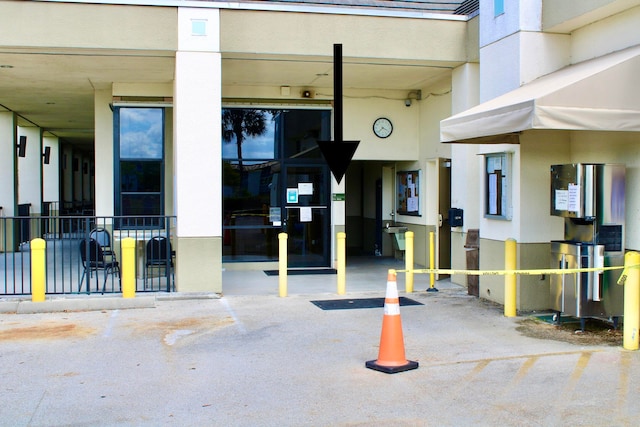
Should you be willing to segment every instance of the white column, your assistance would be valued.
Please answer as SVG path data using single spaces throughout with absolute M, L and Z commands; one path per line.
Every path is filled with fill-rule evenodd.
M 16 213 L 14 211 L 15 203 L 15 184 L 14 175 L 15 173 L 14 164 L 16 153 L 16 144 L 14 114 L 11 112 L 0 112 L 0 206 L 3 208 L 0 211 L 0 216 L 12 216 Z
M 221 82 L 221 56 L 219 50 L 219 10 L 213 9 L 178 8 L 179 50 L 176 55 L 176 66 L 174 90 L 174 135 L 175 211 L 177 215 L 177 248 L 176 285 L 179 291 L 221 291 Z
M 18 126 L 18 138 L 25 137 L 27 141 L 25 157 L 18 157 L 18 204 L 31 204 L 31 214 L 36 215 L 41 213 L 42 186 L 42 152 L 41 129 L 37 127 L 26 127 Z
M 112 92 L 110 88 L 107 90 L 96 90 L 94 97 L 95 125 L 95 141 L 94 145 L 95 155 L 94 163 L 95 167 L 94 184 L 94 191 L 95 213 L 98 216 L 109 216 L 114 215 L 114 156 L 113 113 L 109 107 L 109 104 L 112 100 Z
M 48 164 L 43 164 L 43 201 L 48 202 L 60 202 L 60 195 L 59 191 L 60 187 L 60 166 L 59 141 L 58 137 L 50 135 L 45 135 L 43 138 L 43 155 L 48 147 L 50 151 Z

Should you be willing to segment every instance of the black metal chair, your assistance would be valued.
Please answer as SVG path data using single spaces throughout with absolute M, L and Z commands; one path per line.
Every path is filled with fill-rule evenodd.
M 105 254 L 100 244 L 94 239 L 92 238 L 88 240 L 82 240 L 80 244 L 80 249 L 83 271 L 78 291 L 81 292 L 82 286 L 85 276 L 87 277 L 87 290 L 89 290 L 91 272 L 102 270 L 104 271 L 104 279 L 102 293 L 104 294 L 106 287 L 107 275 L 116 273 L 121 287 L 121 280 L 119 264 L 113 257 L 110 261 L 105 260 Z M 86 274 L 89 269 L 89 275 Z
M 146 244 L 145 259 L 145 289 L 149 275 L 149 270 L 157 269 L 160 270 L 164 268 L 168 279 L 170 272 L 172 276 L 174 264 L 173 259 L 175 255 L 170 242 L 166 237 L 160 236 L 154 236 Z M 167 279 L 167 287 L 169 291 L 170 285 Z
M 104 228 L 96 228 L 90 231 L 90 238 L 95 239 L 101 247 L 104 255 L 114 258 L 115 254 L 111 245 L 111 236 L 109 232 Z

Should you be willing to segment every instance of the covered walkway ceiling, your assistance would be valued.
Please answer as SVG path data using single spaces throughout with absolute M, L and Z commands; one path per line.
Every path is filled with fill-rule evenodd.
M 158 48 L 160 42 L 148 50 L 139 48 L 140 43 L 117 36 L 112 48 L 101 48 L 96 35 L 107 30 L 109 24 L 104 16 L 120 20 L 112 31 L 123 32 L 124 25 L 137 25 L 141 31 L 151 31 L 158 22 L 122 22 L 122 14 L 117 13 L 119 6 L 66 4 L 38 2 L 25 2 L 25 8 L 30 8 L 23 15 L 0 18 L 0 22 L 12 36 L 0 43 L 0 111 L 13 111 L 18 114 L 19 126 L 37 126 L 71 144 L 91 150 L 94 139 L 94 94 L 96 90 L 110 90 L 113 82 L 132 84 L 140 83 L 169 85 L 173 83 L 175 66 L 175 49 L 173 35 L 165 36 L 165 48 Z M 328 55 L 303 56 L 296 52 L 289 54 L 257 54 L 235 49 L 226 50 L 222 39 L 223 55 L 223 86 L 243 86 L 250 87 L 290 85 L 297 86 L 332 87 L 332 72 L 331 41 L 325 41 Z M 354 89 L 413 90 L 448 77 L 451 69 L 464 61 L 462 56 L 456 61 L 447 61 L 440 57 L 433 57 L 431 50 L 425 48 L 424 57 L 413 60 L 404 59 L 387 50 L 375 58 L 370 55 L 349 58 L 345 48 L 344 73 L 345 86 Z M 95 8 L 110 8 L 108 15 L 100 14 L 99 28 L 89 28 L 81 19 L 72 21 L 60 12 L 60 16 L 51 15 L 51 11 L 62 11 L 62 7 L 89 10 L 86 16 L 95 16 Z M 79 28 L 67 28 L 63 37 L 76 33 L 82 39 L 63 39 L 68 43 L 63 48 L 47 41 L 58 37 L 56 31 L 47 33 L 41 28 L 44 22 L 53 29 L 56 25 Z M 163 23 L 170 22 L 172 15 L 162 12 Z M 465 18 L 461 16 L 451 22 L 464 25 Z M 14 8 L 22 2 L 1 2 Z M 454 40 L 455 45 L 464 46 L 466 40 Z M 268 47 L 254 52 L 269 52 Z M 139 21 L 144 11 L 135 15 Z M 446 2 L 461 5 L 462 1 Z M 380 40 L 389 39 L 380 33 Z M 445 2 L 421 2 L 427 4 Z M 21 44 L 22 38 L 29 42 Z

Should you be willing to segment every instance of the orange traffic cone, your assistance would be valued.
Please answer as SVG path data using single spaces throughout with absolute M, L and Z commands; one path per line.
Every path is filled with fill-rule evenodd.
M 378 358 L 377 360 L 366 361 L 365 367 L 390 374 L 418 368 L 418 362 L 406 360 L 400 313 L 400 307 L 396 279 L 396 274 L 395 270 L 389 270 L 384 308 L 384 313 L 380 343 Z

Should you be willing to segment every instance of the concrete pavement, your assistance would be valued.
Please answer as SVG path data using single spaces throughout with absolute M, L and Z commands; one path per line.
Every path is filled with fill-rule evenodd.
M 419 369 L 390 375 L 364 368 L 365 362 L 377 358 L 383 309 L 321 310 L 309 301 L 320 299 L 383 297 L 387 276 L 367 282 L 371 267 L 360 273 L 357 287 L 353 275 L 347 274 L 347 296 L 335 295 L 335 275 L 291 276 L 288 298 L 277 297 L 277 277 L 247 274 L 241 284 L 235 273 L 223 273 L 227 291 L 222 298 L 185 299 L 158 295 L 150 308 L 112 309 L 25 314 L 0 313 L 0 426 L 114 425 L 241 426 L 553 426 L 558 425 L 637 426 L 640 415 L 640 353 L 623 350 L 621 346 L 583 345 L 530 338 L 517 331 L 523 317 L 505 318 L 500 307 L 467 295 L 465 288 L 438 281 L 439 293 L 425 293 L 425 278 L 419 278 L 416 292 L 406 296 L 399 274 L 399 293 L 425 305 L 401 307 L 406 357 L 419 362 Z

